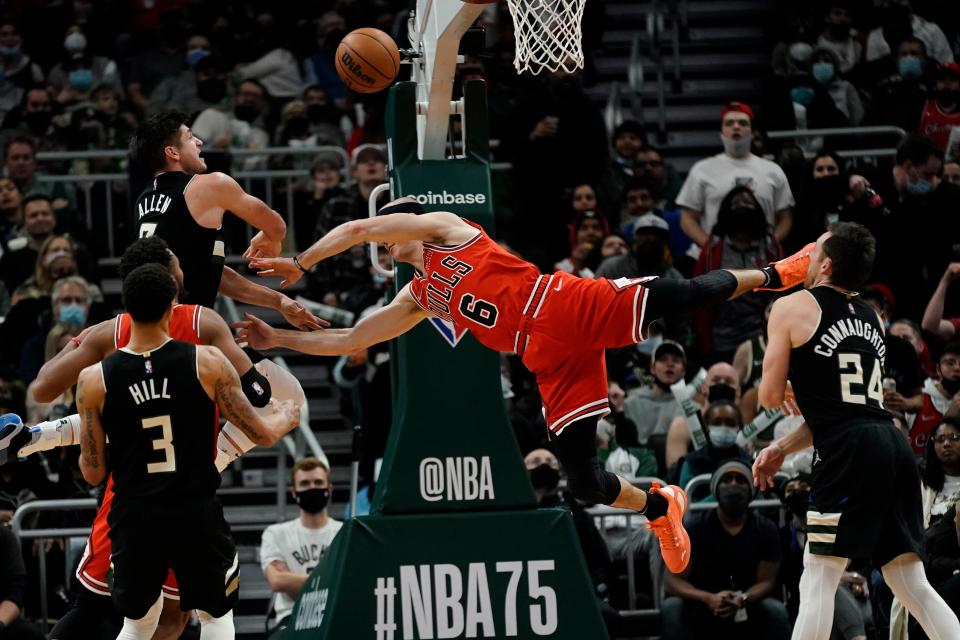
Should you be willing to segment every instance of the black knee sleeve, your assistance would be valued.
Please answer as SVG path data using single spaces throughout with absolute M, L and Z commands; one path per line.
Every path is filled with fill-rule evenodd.
M 567 476 L 569 489 L 576 498 L 585 502 L 596 504 L 612 504 L 620 494 L 620 482 L 617 476 L 606 471 L 596 455 L 595 441 L 597 421 L 595 417 L 589 417 L 574 422 L 567 426 L 554 441 L 554 450 Z
M 715 270 L 689 280 L 674 280 L 658 278 L 643 285 L 650 290 L 645 317 L 647 323 L 667 316 L 688 313 L 698 309 L 723 302 L 736 292 L 738 282 L 736 276 L 725 270 Z

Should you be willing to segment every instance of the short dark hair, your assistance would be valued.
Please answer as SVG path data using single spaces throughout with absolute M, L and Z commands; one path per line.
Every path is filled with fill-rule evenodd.
M 946 354 L 960 356 L 960 341 L 952 341 L 945 345 L 941 351 L 939 358 Z
M 165 147 L 170 146 L 178 146 L 180 127 L 188 122 L 188 116 L 179 110 L 164 110 L 148 118 L 139 125 L 135 134 L 130 143 L 130 152 L 134 159 L 146 165 L 149 170 L 154 172 L 162 170 L 166 165 Z
M 255 79 L 251 78 L 247 78 L 240 81 L 236 85 L 239 90 L 240 85 L 247 84 L 252 84 L 258 87 L 261 91 L 265 98 L 268 94 L 264 85 L 259 81 Z
M 154 323 L 159 321 L 175 299 L 177 292 L 177 287 L 168 269 L 154 263 L 142 265 L 133 270 L 124 278 L 122 288 L 122 300 L 125 308 L 135 322 L 144 323 Z
M 932 155 L 943 161 L 944 157 L 944 153 L 942 149 L 928 137 L 914 133 L 907 134 L 897 147 L 896 160 L 896 164 L 901 165 L 908 161 L 915 165 L 921 165 L 926 163 Z
M 133 243 L 124 251 L 119 264 L 118 271 L 121 279 L 125 279 L 127 275 L 142 265 L 151 264 L 158 264 L 169 272 L 171 258 L 171 254 L 167 244 L 160 236 L 153 236 L 142 238 Z
M 8 141 L 4 146 L 3 155 L 5 161 L 11 147 L 15 144 L 19 144 L 28 146 L 33 154 L 35 155 L 37 151 L 37 146 L 35 140 L 28 136 L 17 136 Z
M 21 210 L 25 209 L 26 205 L 33 202 L 38 201 L 45 201 L 53 210 L 52 202 L 51 198 L 47 195 L 43 193 L 37 192 L 33 192 L 28 195 L 24 197 L 21 203 Z
M 823 244 L 823 250 L 832 262 L 831 283 L 842 288 L 854 291 L 862 287 L 867 281 L 873 269 L 876 252 L 876 240 L 867 228 L 857 223 L 847 222 L 838 222 L 829 227 L 831 235 Z

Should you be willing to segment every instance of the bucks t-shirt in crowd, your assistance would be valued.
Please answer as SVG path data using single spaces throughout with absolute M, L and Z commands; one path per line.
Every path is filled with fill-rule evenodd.
M 293 520 L 269 526 L 263 533 L 260 554 L 261 567 L 265 570 L 268 565 L 277 560 L 284 562 L 287 566 L 287 570 L 293 573 L 309 574 L 315 568 L 323 554 L 330 545 L 342 526 L 342 522 L 330 518 L 322 528 L 306 528 L 298 518 Z M 275 605 L 276 618 L 278 623 L 291 613 L 294 605 L 294 600 L 284 593 L 278 593 Z

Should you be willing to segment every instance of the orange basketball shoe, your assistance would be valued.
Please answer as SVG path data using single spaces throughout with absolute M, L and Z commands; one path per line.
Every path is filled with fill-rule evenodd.
M 763 270 L 771 275 L 770 282 L 765 286 L 756 288 L 757 290 L 782 291 L 793 287 L 804 282 L 810 262 L 810 257 L 816 246 L 815 241 L 805 246 L 798 252 L 772 264 Z
M 659 494 L 668 501 L 667 514 L 648 522 L 649 529 L 658 537 L 663 558 L 668 569 L 673 573 L 681 573 L 688 565 L 691 554 L 691 545 L 689 537 L 683 526 L 683 519 L 688 503 L 687 496 L 682 488 L 675 485 L 668 485 L 661 488 L 658 483 L 653 483 L 650 488 L 649 493 Z

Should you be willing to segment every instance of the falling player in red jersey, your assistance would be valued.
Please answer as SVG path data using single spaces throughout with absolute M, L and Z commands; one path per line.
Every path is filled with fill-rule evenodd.
M 659 540 L 667 567 L 674 572 L 682 571 L 689 561 L 689 540 L 681 522 L 688 502 L 679 486 L 653 487 L 646 493 L 606 470 L 596 457 L 594 441 L 598 418 L 609 412 L 604 350 L 642 342 L 649 323 L 664 316 L 727 300 L 757 288 L 782 289 L 802 282 L 808 259 L 807 250 L 761 270 L 715 271 L 685 282 L 654 278 L 582 279 L 563 272 L 543 276 L 533 265 L 505 251 L 477 225 L 447 212 L 424 213 L 415 199 L 402 198 L 381 209 L 379 217 L 348 222 L 333 230 L 296 258 L 255 258 L 250 264 L 265 276 L 283 276 L 282 287 L 296 282 L 313 265 L 362 242 L 381 242 L 396 261 L 410 263 L 415 269 L 414 279 L 387 305 L 349 329 L 327 330 L 307 334 L 274 329 L 251 315 L 241 324 L 238 339 L 246 339 L 255 350 L 281 346 L 316 355 L 346 354 L 396 337 L 430 316 L 452 321 L 456 327 L 468 328 L 483 345 L 498 351 L 515 352 L 537 378 L 547 425 L 555 435 L 556 452 L 568 474 L 570 488 L 580 500 L 633 509 L 645 515 Z

